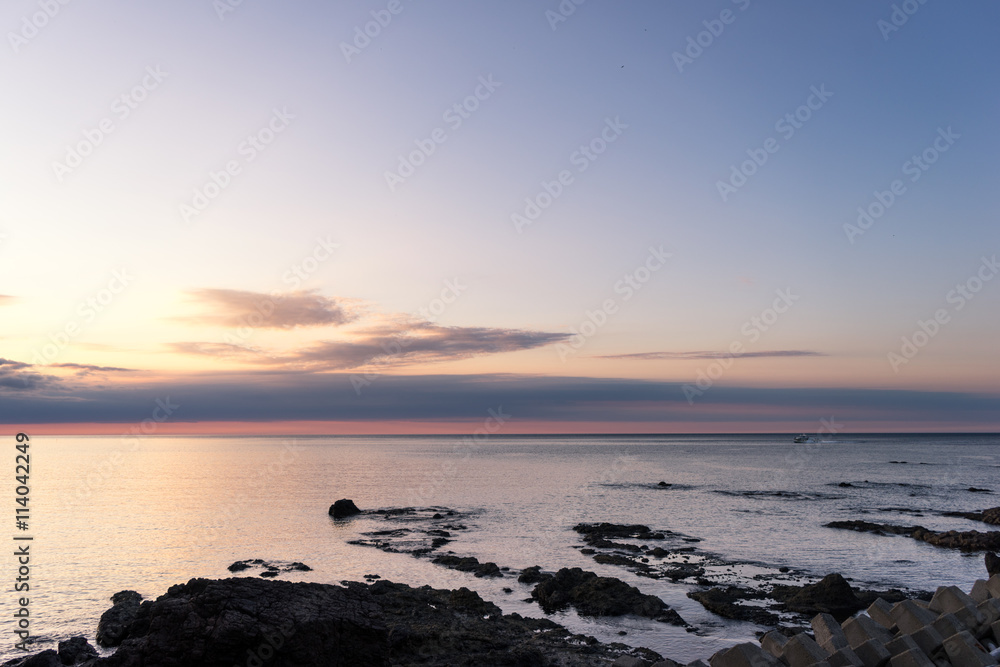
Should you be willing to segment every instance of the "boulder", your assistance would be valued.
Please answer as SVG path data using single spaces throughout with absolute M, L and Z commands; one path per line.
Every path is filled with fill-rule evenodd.
M 791 587 L 775 587 L 775 591 L 790 610 L 805 614 L 828 613 L 839 621 L 845 619 L 855 612 L 863 608 L 864 604 L 856 595 L 849 583 L 839 574 L 833 573 L 814 584 L 804 586 L 794 592 L 778 589 L 786 589 Z
M 577 568 L 562 568 L 553 576 L 547 578 L 536 585 L 532 592 L 532 598 L 538 601 L 547 614 L 571 606 L 584 616 L 616 616 L 631 614 L 647 617 L 679 625 L 687 624 L 657 596 L 643 594 L 636 588 L 618 579 L 611 577 L 601 577 L 594 573 Z
M 102 614 L 98 624 L 96 639 L 99 645 L 105 647 L 115 647 L 128 637 L 137 616 L 143 598 L 140 594 L 131 590 L 125 590 L 114 594 L 111 598 L 113 606 Z
M 90 659 L 98 657 L 98 653 L 96 649 L 90 645 L 86 638 L 82 636 L 76 636 L 58 643 L 58 655 L 63 665 L 74 665 Z
M 985 566 L 989 576 L 1000 575 L 1000 556 L 988 550 L 985 555 Z
M 8 661 L 3 663 L 2 667 L 64 667 L 56 651 L 49 649 L 24 658 L 20 658 Z
M 353 500 L 347 499 L 339 499 L 329 509 L 329 515 L 335 518 L 344 518 L 362 513 L 361 510 L 354 504 Z

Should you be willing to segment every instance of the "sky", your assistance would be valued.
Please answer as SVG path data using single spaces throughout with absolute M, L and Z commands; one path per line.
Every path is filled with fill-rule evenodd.
M 998 205 L 994 192 L 998 174 L 997 4 L 978 1 L 771 3 L 749 0 L 500 2 L 191 0 L 169 2 L 8 0 L 0 13 L 4 129 L 0 141 L 0 430 L 45 433 L 380 433 L 503 433 L 1000 431 Z

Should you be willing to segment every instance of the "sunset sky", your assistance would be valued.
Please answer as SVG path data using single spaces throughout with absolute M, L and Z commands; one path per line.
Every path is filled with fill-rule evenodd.
M 844 431 L 1000 431 L 1000 295 L 998 175 L 1000 91 L 996 84 L 1000 6 L 990 2 L 827 2 L 512 2 L 180 0 L 168 2 L 8 0 L 0 11 L 4 130 L 0 134 L 0 422 L 3 432 L 121 433 L 144 422 L 157 433 L 468 433 L 500 410 L 503 432 L 816 432 L 830 418 Z

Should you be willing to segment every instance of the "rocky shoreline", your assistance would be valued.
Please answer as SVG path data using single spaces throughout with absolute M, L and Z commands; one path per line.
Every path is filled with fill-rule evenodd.
M 573 633 L 549 619 L 508 614 L 470 589 L 416 588 L 368 574 L 365 583 L 343 581 L 341 585 L 280 581 L 281 573 L 311 571 L 305 563 L 249 559 L 229 565 L 230 573 L 257 572 L 257 577 L 194 579 L 174 586 L 156 600 L 145 600 L 134 590 L 112 595 L 113 606 L 102 615 L 94 639 L 99 646 L 117 651 L 104 657 L 82 636 L 58 643 L 58 649 L 8 661 L 0 667 L 136 667 L 199 666 L 440 665 L 677 667 L 681 664 L 652 651 Z M 936 592 L 861 589 L 835 573 L 818 580 L 793 569 L 732 561 L 699 549 L 697 537 L 641 524 L 580 523 L 572 528 L 583 543 L 573 548 L 602 565 L 622 568 L 638 576 L 696 586 L 688 595 L 717 616 L 763 625 L 759 643 L 748 641 L 687 664 L 691 667 L 838 667 L 928 667 L 996 665 L 1000 649 L 1000 559 L 988 550 L 984 560 L 991 579 L 978 581 L 968 594 L 955 587 L 939 587 Z M 361 515 L 386 521 L 386 528 L 363 533 L 353 544 L 427 559 L 433 564 L 482 577 L 515 579 L 547 615 L 570 607 L 583 617 L 638 616 L 700 632 L 657 596 L 647 594 L 624 581 L 576 567 L 549 571 L 538 565 L 517 570 L 444 549 L 457 542 L 476 516 L 444 507 L 361 509 L 345 498 L 330 507 L 329 513 L 337 522 Z M 994 548 L 999 532 L 935 532 L 919 526 L 902 526 L 854 520 L 827 523 L 828 527 L 911 537 L 945 548 L 976 551 Z M 951 515 L 996 525 L 1000 508 Z M 754 576 L 736 574 L 741 565 L 754 565 Z

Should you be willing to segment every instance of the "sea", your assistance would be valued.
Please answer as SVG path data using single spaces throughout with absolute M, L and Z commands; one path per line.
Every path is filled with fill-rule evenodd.
M 197 577 L 226 578 L 229 564 L 246 559 L 305 562 L 312 570 L 279 575 L 282 579 L 336 584 L 371 574 L 415 586 L 473 589 L 508 613 L 545 617 L 516 576 L 488 579 L 434 565 L 430 560 L 348 543 L 384 526 L 384 517 L 367 515 L 336 521 L 327 512 L 335 500 L 348 497 L 364 510 L 419 506 L 448 508 L 461 513 L 468 528 L 442 549 L 517 570 L 536 564 L 549 571 L 575 566 L 620 579 L 662 599 L 698 630 L 694 632 L 640 617 L 586 618 L 569 609 L 548 617 L 575 632 L 653 650 L 681 662 L 707 657 L 717 650 L 755 637 L 761 626 L 718 618 L 688 596 L 695 583 L 642 577 L 617 566 L 600 564 L 579 550 L 583 545 L 573 526 L 582 522 L 638 523 L 700 539 L 697 549 L 736 563 L 732 575 L 748 577 L 786 567 L 803 583 L 837 571 L 857 586 L 925 590 L 951 584 L 967 589 L 985 574 L 982 553 L 965 554 L 898 536 L 881 536 L 824 527 L 831 520 L 859 519 L 940 529 L 987 530 L 988 526 L 941 512 L 980 510 L 1000 504 L 1000 435 L 830 435 L 796 445 L 791 435 L 493 436 L 176 437 L 33 437 L 30 444 L 30 517 L 27 530 L 15 530 L 14 440 L 11 436 L 7 493 L 11 536 L 32 537 L 9 545 L 30 544 L 30 592 L 14 592 L 19 563 L 13 554 L 0 560 L 3 579 L 0 660 L 24 655 L 15 648 L 19 597 L 27 597 L 34 651 L 54 647 L 57 641 L 81 634 L 93 642 L 97 624 L 115 592 L 130 588 L 153 600 L 172 585 Z

